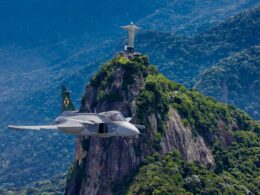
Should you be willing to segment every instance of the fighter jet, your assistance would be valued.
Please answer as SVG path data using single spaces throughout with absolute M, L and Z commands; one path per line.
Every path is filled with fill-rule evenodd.
M 51 125 L 31 126 L 19 126 L 9 125 L 8 127 L 12 129 L 21 130 L 36 130 L 36 131 L 49 129 L 59 131 L 63 133 L 68 134 L 80 136 L 93 136 L 105 138 L 114 136 L 123 137 L 131 137 L 140 134 L 138 128 L 141 129 L 146 128 L 142 125 L 137 125 L 130 123 L 131 119 L 130 117 L 125 118 L 121 112 L 114 110 L 106 112 L 96 113 L 81 113 L 76 111 L 70 97 L 70 93 L 65 86 L 62 86 L 62 111 L 61 115 L 56 118 Z

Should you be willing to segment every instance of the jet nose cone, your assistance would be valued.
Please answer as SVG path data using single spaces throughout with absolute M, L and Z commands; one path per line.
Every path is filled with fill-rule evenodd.
M 135 135 L 139 135 L 140 133 L 140 132 L 133 124 L 133 129 L 132 129 Z
M 130 122 L 130 132 L 131 136 L 135 136 L 140 134 L 139 130 L 132 124 Z
M 132 124 L 128 122 L 121 122 L 119 125 L 118 130 L 118 134 L 122 136 L 131 137 L 135 136 L 139 134 L 140 134 L 139 130 Z

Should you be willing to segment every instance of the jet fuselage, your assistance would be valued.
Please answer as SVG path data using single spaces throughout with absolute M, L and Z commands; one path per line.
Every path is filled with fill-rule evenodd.
M 124 137 L 133 136 L 140 134 L 139 130 L 135 126 L 125 119 L 125 118 L 121 113 L 117 111 L 113 111 L 98 113 L 80 113 L 73 111 L 63 112 L 59 117 L 58 116 L 55 120 L 53 124 L 57 126 L 58 130 L 62 131 L 63 133 L 76 135 L 83 136 L 96 136 L 103 137 L 120 136 Z

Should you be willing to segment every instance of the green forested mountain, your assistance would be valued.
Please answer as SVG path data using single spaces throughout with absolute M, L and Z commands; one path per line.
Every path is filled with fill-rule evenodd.
M 142 49 L 144 52 L 149 54 L 153 63 L 159 65 L 159 69 L 170 79 L 186 84 L 187 86 L 191 86 L 191 80 L 201 72 L 207 68 L 212 66 L 220 61 L 220 60 L 229 56 L 233 53 L 238 52 L 253 46 L 259 44 L 260 40 L 260 7 L 247 11 L 229 19 L 226 21 L 216 26 L 212 29 L 204 33 L 193 36 L 177 36 L 173 34 L 154 31 L 142 33 L 137 37 L 138 47 Z
M 64 174 L 59 174 L 54 176 L 49 179 L 33 182 L 30 184 L 26 186 L 20 187 L 10 187 L 8 188 L 0 187 L 0 194 L 7 195 L 63 195 L 66 182 L 66 175 Z
M 152 61 L 159 65 L 160 70 L 170 78 L 191 86 L 189 79 L 194 77 L 201 71 L 224 58 L 252 45 L 259 41 L 259 18 L 258 9 L 242 14 L 216 26 L 221 21 L 226 18 L 258 4 L 258 0 L 219 0 L 215 1 L 179 0 L 170 1 L 162 0 L 150 3 L 147 8 L 147 0 L 135 1 L 129 7 L 125 7 L 127 1 L 99 2 L 92 2 L 83 0 L 75 4 L 58 0 L 55 4 L 52 0 L 39 3 L 21 2 L 7 1 L 0 5 L 0 22 L 3 28 L 1 42 L 10 42 L 9 47 L 0 47 L 0 88 L 1 92 L 0 105 L 2 113 L 0 117 L 0 148 L 1 152 L 0 165 L 0 186 L 11 188 L 26 185 L 37 180 L 47 179 L 66 170 L 74 156 L 75 144 L 75 137 L 48 132 L 39 133 L 25 132 L 21 133 L 5 130 L 6 124 L 38 124 L 51 122 L 53 118 L 59 114 L 60 106 L 60 84 L 67 84 L 72 91 L 74 102 L 79 102 L 83 86 L 97 69 L 100 63 L 112 57 L 119 48 L 120 41 L 109 38 L 99 37 L 103 34 L 111 34 L 113 39 L 121 36 L 118 27 L 133 19 L 144 29 L 152 29 L 169 33 L 141 33 L 136 48 L 150 54 Z M 93 27 L 102 31 L 105 24 L 104 32 L 92 31 Z M 87 34 L 92 33 L 94 41 Z M 14 6 L 10 10 L 8 4 Z M 95 17 L 90 19 L 95 11 Z M 214 30 L 207 31 L 213 26 Z M 31 8 L 37 4 L 35 10 Z M 177 37 L 171 33 L 178 33 Z M 86 13 L 86 9 L 91 11 Z M 185 34 L 189 36 L 179 36 Z M 10 14 L 14 16 L 9 18 Z
M 255 46 L 251 48 L 234 54 L 222 60 L 218 63 L 212 67 L 208 69 L 203 73 L 197 77 L 194 87 L 199 90 L 204 94 L 214 97 L 219 100 L 223 102 L 229 103 L 247 111 L 250 115 L 256 118 L 260 118 L 260 46 Z
M 168 32 L 181 35 L 190 35 L 199 34 L 206 31 L 210 29 L 220 22 L 231 16 L 233 16 L 246 10 L 251 9 L 260 5 L 258 0 L 214 0 L 216 1 L 206 0 L 202 1 L 200 0 L 173 0 L 169 1 L 165 1 L 163 6 L 159 7 L 151 13 L 142 18 L 139 22 L 145 30 L 146 29 L 164 32 Z
M 215 148 L 215 158 L 217 162 L 215 168 L 207 168 L 197 163 L 188 163 L 184 161 L 178 152 L 173 150 L 167 155 L 163 156 L 156 154 L 148 158 L 140 168 L 138 172 L 134 177 L 127 192 L 128 195 L 143 194 L 206 194 L 259 194 L 259 186 L 260 182 L 259 171 L 259 161 L 256 155 L 259 151 L 260 143 L 259 135 L 253 132 L 239 131 L 233 133 L 234 139 L 232 144 L 225 149 Z
M 258 122 L 253 120 L 246 114 L 230 106 L 220 103 L 209 97 L 204 96 L 195 90 L 188 90 L 183 86 L 169 80 L 157 71 L 155 67 L 149 64 L 147 57 L 143 56 L 136 57 L 130 60 L 119 55 L 109 62 L 103 65 L 100 70 L 89 82 L 81 102 L 81 112 L 91 111 L 95 106 L 98 111 L 119 110 L 126 116 L 133 116 L 133 123 L 142 124 L 147 128 L 141 130 L 140 137 L 130 138 L 110 138 L 106 139 L 94 138 L 78 138 L 77 158 L 73 163 L 68 175 L 66 194 L 178 194 L 209 194 L 238 193 L 245 194 L 250 193 L 255 194 L 259 193 L 259 181 L 260 168 L 258 156 L 260 144 L 259 139 L 260 127 Z M 92 94 L 91 98 L 88 94 Z

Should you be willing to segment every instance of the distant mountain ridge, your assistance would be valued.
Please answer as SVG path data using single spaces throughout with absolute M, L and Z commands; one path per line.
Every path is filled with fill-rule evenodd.
M 227 58 L 220 61 L 219 63 L 208 69 L 197 78 L 193 88 L 200 90 L 204 94 L 214 97 L 219 100 L 223 102 L 229 103 L 247 111 L 250 115 L 260 120 L 260 53 L 260 45 L 253 47 L 234 54 Z
M 144 25 L 144 29 L 148 29 L 163 32 L 169 32 L 173 34 L 186 35 L 190 35 L 199 34 L 208 30 L 220 23 L 227 18 L 238 14 L 242 12 L 247 9 L 252 9 L 260 5 L 259 1 L 253 0 L 248 1 L 240 0 L 219 0 L 215 1 L 205 0 L 204 1 L 198 0 L 169 0 L 166 5 L 158 9 L 153 13 L 141 19 L 140 23 Z
M 180 83 L 184 83 L 188 86 L 191 86 L 191 80 L 201 72 L 207 68 L 213 65 L 222 59 L 232 54 L 232 53 L 240 51 L 260 43 L 260 7 L 244 12 L 225 21 L 204 33 L 193 36 L 176 36 L 175 34 L 152 31 L 140 33 L 137 39 L 138 44 L 142 51 L 150 55 L 153 63 L 156 64 L 160 64 L 159 68 L 167 77 Z

